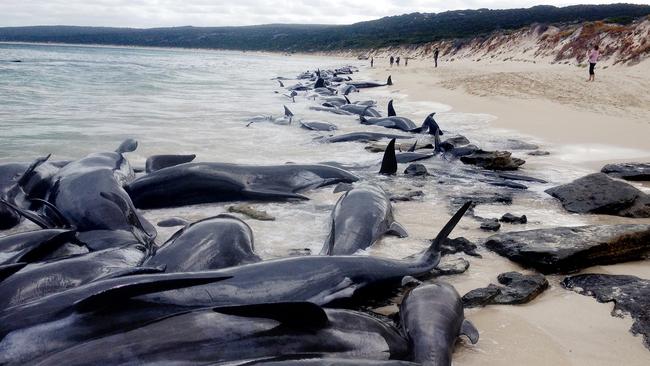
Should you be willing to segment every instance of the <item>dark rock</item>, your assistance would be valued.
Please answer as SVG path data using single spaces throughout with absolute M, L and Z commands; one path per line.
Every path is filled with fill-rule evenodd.
M 535 144 L 528 143 L 520 140 L 512 139 L 508 139 L 505 143 L 504 148 L 514 150 L 535 150 L 539 149 L 539 146 Z
M 489 231 L 497 231 L 499 230 L 501 226 L 498 220 L 496 219 L 487 219 L 481 223 L 480 227 L 482 230 Z
M 293 249 L 290 249 L 288 252 L 288 256 L 307 256 L 311 255 L 311 249 L 307 248 L 297 248 Z
M 546 156 L 550 155 L 550 152 L 541 150 L 537 150 L 533 151 L 527 152 L 527 155 L 534 156 Z
M 606 165 L 602 168 L 601 172 L 609 175 L 627 180 L 634 181 L 650 181 L 650 163 L 620 163 L 616 164 L 610 164 Z
M 641 334 L 644 339 L 644 344 L 646 348 L 650 349 L 650 280 L 638 278 L 634 276 L 601 274 L 583 274 L 565 278 L 561 283 L 565 288 L 570 289 L 582 294 L 595 297 L 597 301 L 603 303 L 610 302 L 614 302 L 613 316 L 622 316 L 622 313 L 628 313 L 634 320 L 631 330 L 634 335 Z
M 443 242 L 440 247 L 440 251 L 442 256 L 459 253 L 462 252 L 468 255 L 480 258 L 482 257 L 477 251 L 477 246 L 473 243 L 467 239 L 463 237 L 459 237 L 454 239 L 446 238 Z
M 438 276 L 450 275 L 461 274 L 465 272 L 469 268 L 470 264 L 468 261 L 463 258 L 457 258 L 449 260 L 445 260 L 438 264 L 438 265 L 432 272 L 433 275 Z
M 505 286 L 497 296 L 493 300 L 495 304 L 521 304 L 526 303 L 532 300 L 548 288 L 548 282 L 544 276 L 540 274 L 525 275 L 517 272 L 509 272 L 498 275 L 498 279 L 499 283 Z
M 650 249 L 650 225 L 634 224 L 625 225 L 596 225 L 577 227 L 564 227 L 513 232 L 494 235 L 488 238 L 484 245 L 488 248 L 507 258 L 524 266 L 534 268 L 543 273 L 569 272 L 596 265 L 609 264 L 641 259 Z
M 518 224 L 525 224 L 527 223 L 527 219 L 526 215 L 518 216 L 514 215 L 510 213 L 506 213 L 501 217 L 499 221 L 507 223 Z
M 530 182 L 545 183 L 549 183 L 545 180 L 533 177 L 517 174 L 511 173 L 501 172 L 497 172 L 493 174 L 503 179 L 515 180 L 522 181 Z
M 485 169 L 496 170 L 515 170 L 525 163 L 524 160 L 512 157 L 510 151 L 490 151 L 478 150 L 469 155 L 463 156 L 459 159 L 465 164 L 469 164 L 476 165 Z
M 526 185 L 518 183 L 505 180 L 496 180 L 498 181 L 492 180 L 486 180 L 485 182 L 493 186 L 504 187 L 515 189 L 529 189 Z
M 401 192 L 397 192 L 391 195 L 390 200 L 394 202 L 399 201 L 412 201 L 417 198 L 420 198 L 424 196 L 424 192 L 420 190 L 408 190 Z
M 462 299 L 464 307 L 467 308 L 483 306 L 488 305 L 493 303 L 493 299 L 501 293 L 501 287 L 491 284 L 488 287 L 475 289 L 470 291 L 464 295 L 463 295 Z
M 452 148 L 454 149 L 448 150 L 444 150 L 446 151 L 452 155 L 456 157 L 461 157 L 470 155 L 478 151 L 480 151 L 480 148 L 475 145 L 466 145 L 468 146 L 456 147 Z
M 448 138 L 440 144 L 440 148 L 441 147 L 443 151 L 449 151 L 455 148 L 456 148 L 470 144 L 470 142 L 466 137 L 461 135 L 459 135 Z
M 493 204 L 497 203 L 509 205 L 512 204 L 512 195 L 498 192 L 472 192 L 472 193 L 458 197 L 452 197 L 451 202 L 451 213 L 455 212 L 464 204 L 469 201 L 473 202 L 468 211 L 468 215 L 478 218 L 474 213 L 474 209 L 477 205 L 486 204 Z
M 581 213 L 608 214 L 627 217 L 644 218 L 650 217 L 650 196 L 624 182 L 612 179 L 603 173 L 594 173 L 578 179 L 570 183 L 545 190 L 545 192 L 560 200 L 564 208 L 570 212 Z
M 504 286 L 491 284 L 487 287 L 472 290 L 463 296 L 463 303 L 465 307 L 473 307 L 490 305 L 495 304 L 505 305 L 522 304 L 527 303 L 531 301 L 548 288 L 548 282 L 544 276 L 540 274 L 525 275 L 517 272 L 509 272 L 498 275 L 498 282 Z
M 414 176 L 424 176 L 428 175 L 428 172 L 425 166 L 421 164 L 411 164 L 405 169 L 404 173 L 407 175 Z

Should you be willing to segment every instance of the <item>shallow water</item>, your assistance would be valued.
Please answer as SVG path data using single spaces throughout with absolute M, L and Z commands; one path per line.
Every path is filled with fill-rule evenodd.
M 476 208 L 476 215 L 496 218 L 507 212 L 528 215 L 528 225 L 503 225 L 502 231 L 595 223 L 650 222 L 595 215 L 567 214 L 556 201 L 542 191 L 593 171 L 579 157 L 602 153 L 608 147 L 596 146 L 588 151 L 550 145 L 531 137 L 489 127 L 494 115 L 458 113 L 452 107 L 435 102 L 414 102 L 388 88 L 369 89 L 353 95 L 351 99 L 376 99 L 383 114 L 388 99 L 394 99 L 397 112 L 419 123 L 428 113 L 437 112 L 436 120 L 450 136 L 458 132 L 485 149 L 504 149 L 507 138 L 524 139 L 552 152 L 551 157 L 536 157 L 514 152 L 528 161 L 520 173 L 548 180 L 549 184 L 529 183 L 526 192 L 494 187 L 462 176 L 467 168 L 459 162 L 433 158 L 422 162 L 434 175 L 428 178 L 376 177 L 381 154 L 367 152 L 361 143 L 322 144 L 312 140 L 322 134 L 302 129 L 295 122 L 289 127 L 260 122 L 245 128 L 247 119 L 256 115 L 280 116 L 285 103 L 299 119 L 330 121 L 340 127 L 338 133 L 368 130 L 391 133 L 384 128 L 360 125 L 356 118 L 308 110 L 315 103 L 301 94 L 294 103 L 276 92 L 285 92 L 272 77 L 293 77 L 305 70 L 339 67 L 351 61 L 301 56 L 284 56 L 215 51 L 0 44 L 0 162 L 27 161 L 52 152 L 54 160 L 78 158 L 91 152 L 113 150 L 124 138 L 133 137 L 141 143 L 137 151 L 127 155 L 134 166 L 143 166 L 147 156 L 160 153 L 197 154 L 196 160 L 258 164 L 309 163 L 328 161 L 375 166 L 358 174 L 382 184 L 389 190 L 416 189 L 426 193 L 422 199 L 394 204 L 396 219 L 409 230 L 409 238 L 386 237 L 365 254 L 401 258 L 421 250 L 452 214 L 451 198 L 490 192 L 513 193 L 514 205 L 483 205 Z M 538 364 L 608 364 L 617 357 L 627 358 L 632 365 L 650 354 L 627 330 L 632 322 L 609 317 L 610 305 L 597 304 L 593 299 L 567 292 L 558 286 L 559 278 L 551 278 L 552 289 L 530 305 L 469 310 L 468 317 L 477 323 L 482 339 L 478 346 L 460 346 L 454 363 L 458 365 L 492 365 L 529 363 L 530 356 L 547 350 L 548 360 Z M 253 227 L 256 249 L 264 259 L 285 256 L 293 249 L 307 248 L 318 254 L 327 235 L 329 214 L 338 197 L 330 186 L 307 193 L 309 201 L 293 203 L 252 203 L 256 208 L 269 212 L 277 221 L 245 220 Z M 462 293 L 495 281 L 498 273 L 520 268 L 499 256 L 483 251 L 485 259 L 472 259 L 468 273 L 446 278 Z M 172 216 L 195 220 L 226 211 L 229 204 L 211 204 L 144 212 L 152 223 Z M 490 235 L 478 230 L 479 222 L 469 217 L 463 219 L 451 237 L 462 236 L 479 241 Z M 159 243 L 176 230 L 159 227 Z M 601 347 L 608 349 L 607 357 L 597 362 L 591 352 L 598 354 Z M 647 264 L 626 267 L 628 272 Z M 617 265 L 604 268 L 616 272 Z M 580 308 L 581 317 L 572 316 Z M 285 85 L 296 83 L 287 79 Z

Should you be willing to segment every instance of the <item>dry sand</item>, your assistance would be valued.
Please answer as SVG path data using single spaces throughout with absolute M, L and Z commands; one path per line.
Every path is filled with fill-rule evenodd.
M 429 61 L 410 60 L 408 67 L 376 67 L 368 72 L 377 80 L 382 80 L 390 73 L 395 84 L 391 89 L 392 93 L 406 94 L 409 101 L 426 101 L 450 105 L 455 112 L 487 113 L 497 117 L 491 124 L 496 134 L 509 129 L 544 143 L 554 151 L 545 164 L 535 168 L 551 167 L 556 163 L 573 164 L 580 170 L 598 171 L 604 163 L 611 161 L 650 161 L 650 62 L 632 67 L 622 67 L 597 70 L 597 82 L 586 83 L 587 70 L 574 66 L 507 62 L 498 63 L 459 61 L 441 63 L 439 69 L 434 69 Z M 551 288 L 529 304 L 517 306 L 494 306 L 468 310 L 466 315 L 479 329 L 482 338 L 477 345 L 460 344 L 454 355 L 454 365 L 573 365 L 650 365 L 650 351 L 643 346 L 641 337 L 635 337 L 629 331 L 632 321 L 629 317 L 621 318 L 611 316 L 613 304 L 600 304 L 592 298 L 565 290 L 558 284 L 564 276 L 548 276 Z M 496 281 L 496 275 L 511 270 L 526 271 L 515 264 L 493 253 L 484 252 L 484 259 L 470 258 L 471 267 L 465 274 L 443 278 L 455 286 L 461 294 Z M 413 238 L 430 236 L 430 222 L 422 222 L 423 213 L 430 217 L 432 207 L 420 208 L 414 205 L 398 206 L 397 219 L 408 227 Z M 583 271 L 593 273 L 631 274 L 650 279 L 650 266 L 648 260 L 617 265 L 593 267 Z M 628 219 L 599 215 L 578 215 L 583 223 L 599 224 L 631 222 L 650 223 L 650 219 Z M 519 201 L 516 208 L 525 212 L 545 210 L 565 216 L 558 204 L 534 201 L 529 203 Z M 475 230 L 475 225 L 464 220 L 454 234 L 479 241 L 489 235 Z M 383 241 L 380 245 L 407 245 L 391 239 Z M 388 64 L 385 60 L 375 58 L 375 64 Z M 556 223 L 540 223 L 544 226 L 563 225 Z M 437 208 L 444 218 L 444 209 Z
M 619 66 L 596 70 L 596 82 L 587 83 L 587 70 L 571 65 L 538 64 L 519 62 L 478 62 L 466 61 L 440 62 L 438 68 L 434 69 L 430 60 L 410 60 L 408 67 L 392 67 L 377 66 L 371 71 L 379 81 L 390 73 L 395 83 L 394 90 L 406 94 L 414 101 L 433 101 L 450 105 L 457 111 L 472 113 L 487 113 L 497 117 L 492 125 L 496 128 L 510 129 L 570 148 L 584 164 L 595 167 L 606 161 L 618 161 L 635 160 L 650 161 L 650 60 L 633 67 Z M 388 64 L 384 59 L 375 59 L 375 65 Z

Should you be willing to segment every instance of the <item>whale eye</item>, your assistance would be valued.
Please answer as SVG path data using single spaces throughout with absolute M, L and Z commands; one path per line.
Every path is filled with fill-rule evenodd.
M 147 250 L 147 249 L 144 245 L 140 244 L 136 244 L 138 245 L 135 245 L 135 249 L 140 251 L 142 252 L 146 252 Z

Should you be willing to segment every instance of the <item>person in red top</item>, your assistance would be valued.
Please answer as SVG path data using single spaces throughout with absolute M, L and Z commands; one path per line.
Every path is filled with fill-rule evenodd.
M 600 54 L 599 53 L 599 46 L 595 45 L 592 50 L 588 52 L 587 57 L 588 55 L 589 67 L 589 79 L 586 81 L 594 81 L 595 79 L 595 74 L 594 69 L 596 64 L 599 59 Z

